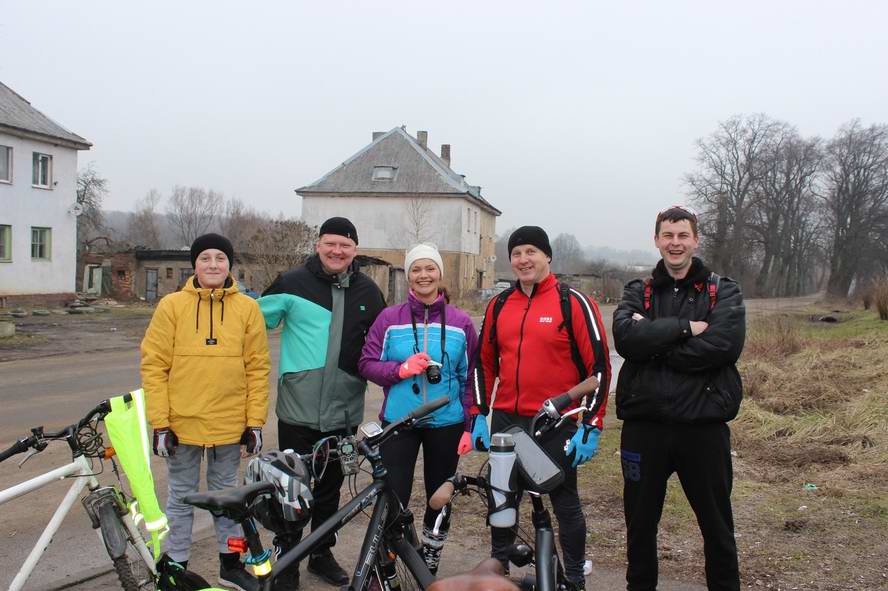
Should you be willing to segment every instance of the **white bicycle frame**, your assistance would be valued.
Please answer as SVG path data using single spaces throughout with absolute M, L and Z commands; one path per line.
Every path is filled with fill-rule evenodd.
M 81 455 L 68 464 L 4 490 L 0 491 L 0 505 L 33 491 L 44 487 L 58 480 L 73 477 L 74 481 L 9 587 L 9 591 L 19 591 L 28 579 L 71 508 L 78 499 L 82 490 L 86 487 L 92 492 L 101 486 L 93 474 L 93 469 L 89 461 Z M 152 572 L 155 572 L 155 565 L 152 553 L 144 542 L 140 533 L 130 514 L 125 514 L 122 520 L 133 540 L 141 558 Z M 96 530 L 103 547 L 101 529 Z

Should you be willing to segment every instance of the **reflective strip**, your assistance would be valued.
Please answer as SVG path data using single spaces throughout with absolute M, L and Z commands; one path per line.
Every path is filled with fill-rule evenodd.
M 168 521 L 165 515 L 159 519 L 152 521 L 146 521 L 145 524 L 146 528 L 150 531 L 155 531 L 167 527 Z
M 140 438 L 145 459 L 147 465 L 150 466 L 150 446 L 147 439 L 148 428 L 144 403 L 144 390 L 141 388 L 131 392 L 131 394 L 135 403 L 140 427 Z
M 266 575 L 270 573 L 272 569 L 271 561 L 267 560 L 262 563 L 253 566 L 254 573 L 257 577 Z
M 597 326 L 596 317 L 593 313 L 592 309 L 585 297 L 579 292 L 571 287 L 570 291 L 574 293 L 586 309 L 589 315 L 590 320 L 590 324 L 592 325 L 596 340 L 600 342 L 601 340 L 600 334 Z
M 129 509 L 135 525 L 139 525 L 144 519 L 144 517 L 138 510 L 138 501 L 133 501 L 130 505 Z

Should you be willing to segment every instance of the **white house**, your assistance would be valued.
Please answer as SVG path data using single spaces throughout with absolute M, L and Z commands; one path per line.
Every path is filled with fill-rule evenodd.
M 481 196 L 481 187 L 467 184 L 465 177 L 451 169 L 451 145 L 442 144 L 440 157 L 428 148 L 428 132 L 419 130 L 415 139 L 401 126 L 386 132 L 374 132 L 370 143 L 315 183 L 295 190 L 303 198 L 302 217 L 307 224 L 318 226 L 329 217 L 344 216 L 352 220 L 358 231 L 360 253 L 382 259 L 396 266 L 403 266 L 405 249 L 416 242 L 426 241 L 435 243 L 441 251 L 445 266 L 445 282 L 451 291 L 460 294 L 468 290 L 492 287 L 495 280 L 494 271 L 495 219 L 502 213 Z
M 87 140 L 67 130 L 36 109 L 27 100 L 0 82 L 0 300 L 15 301 L 19 296 L 38 297 L 49 300 L 60 300 L 72 297 L 75 290 L 76 252 L 76 183 L 78 150 L 89 150 L 91 145 Z

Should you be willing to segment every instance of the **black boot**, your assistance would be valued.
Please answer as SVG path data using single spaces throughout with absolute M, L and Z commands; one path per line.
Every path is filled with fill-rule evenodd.
M 308 562 L 308 571 L 316 575 L 329 584 L 339 586 L 346 585 L 349 581 L 348 574 L 342 569 L 329 549 L 326 549 L 310 556 Z

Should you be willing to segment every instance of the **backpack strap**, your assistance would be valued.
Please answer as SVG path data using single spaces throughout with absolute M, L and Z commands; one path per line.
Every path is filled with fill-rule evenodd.
M 559 283 L 560 302 L 563 320 L 563 325 L 565 326 L 571 347 L 571 355 L 574 363 L 579 373 L 580 381 L 584 380 L 588 377 L 588 373 L 579 350 L 573 330 L 572 319 L 572 311 L 570 286 L 565 283 Z
M 643 305 L 645 312 L 649 311 L 651 309 L 652 293 L 652 277 L 647 277 L 644 281 L 644 288 Z
M 712 272 L 707 282 L 709 301 L 709 310 L 711 311 L 715 306 L 717 302 L 717 294 L 721 278 L 717 273 Z
M 497 319 L 506 301 L 516 289 L 514 285 L 498 293 L 491 312 L 490 324 L 491 323 L 488 335 L 488 342 L 494 349 L 494 375 L 498 375 L 499 371 L 499 356 L 497 336 Z M 479 368 L 480 366 L 480 347 L 479 349 Z

